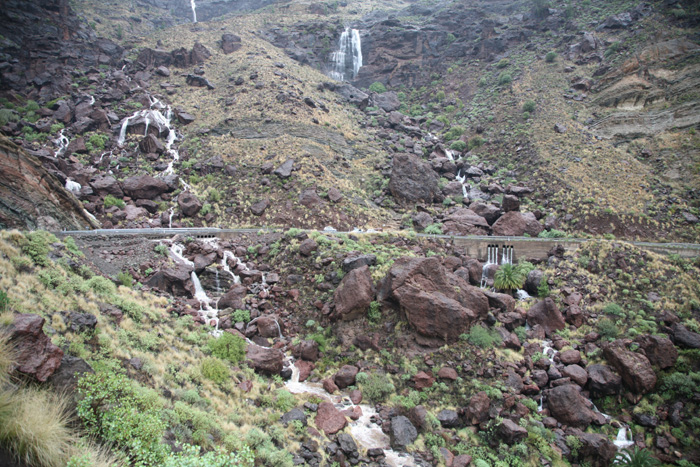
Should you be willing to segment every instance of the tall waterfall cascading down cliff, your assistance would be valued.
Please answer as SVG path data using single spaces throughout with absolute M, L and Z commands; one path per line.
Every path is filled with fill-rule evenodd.
M 345 28 L 339 39 L 339 46 L 337 51 L 331 54 L 332 68 L 328 76 L 338 81 L 345 81 L 347 76 L 350 79 L 354 79 L 362 66 L 362 59 L 361 42 L 359 30 L 355 29 Z
M 197 23 L 196 6 L 195 0 L 190 0 L 191 7 L 193 15 L 193 23 Z

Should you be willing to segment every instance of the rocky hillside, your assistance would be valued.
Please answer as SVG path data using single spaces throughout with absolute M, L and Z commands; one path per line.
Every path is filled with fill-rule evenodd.
M 0 464 L 23 466 L 133 465 L 194 466 L 597 466 L 659 463 L 686 467 L 700 463 L 700 353 L 700 262 L 677 255 L 658 256 L 626 240 L 698 242 L 700 144 L 698 61 L 700 8 L 693 1 L 487 1 L 287 2 L 179 1 L 10 0 L 0 10 L 0 254 Z M 570 252 L 559 245 L 538 258 L 494 244 L 481 258 L 469 256 L 450 235 L 583 237 L 586 241 Z M 257 227 L 219 239 L 154 234 L 62 236 L 60 230 L 97 228 Z

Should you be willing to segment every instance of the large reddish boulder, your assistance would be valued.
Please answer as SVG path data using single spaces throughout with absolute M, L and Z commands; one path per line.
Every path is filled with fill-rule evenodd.
M 119 198 L 123 197 L 124 195 L 123 191 L 118 181 L 113 177 L 109 175 L 99 175 L 92 179 L 91 179 L 89 183 L 93 190 L 99 195 L 105 195 L 110 194 Z
M 263 316 L 258 318 L 255 322 L 257 326 L 259 335 L 267 338 L 275 338 L 280 337 L 281 331 L 277 319 L 273 316 Z
M 461 334 L 467 331 L 473 322 L 480 318 L 485 318 L 489 310 L 489 300 L 480 289 L 471 285 L 463 279 L 445 269 L 438 258 L 412 258 L 402 257 L 396 261 L 382 282 L 378 295 L 379 300 L 397 302 L 411 326 L 421 335 L 453 341 Z
M 43 332 L 44 318 L 35 314 L 15 314 L 13 324 L 9 326 L 9 342 L 13 347 L 14 359 L 13 370 L 33 377 L 41 382 L 45 382 L 57 369 L 61 364 L 63 356 L 63 351 L 51 342 L 50 338 Z
M 676 348 L 669 338 L 651 335 L 645 335 L 643 336 L 638 336 L 635 340 L 640 346 L 643 349 L 646 356 L 652 364 L 657 366 L 661 369 L 673 367 L 678 357 L 678 353 Z
M 509 211 L 502 216 L 492 225 L 493 235 L 498 236 L 520 236 L 527 234 L 533 237 L 537 237 L 539 233 L 544 230 L 543 226 L 538 222 L 534 214 L 528 212 L 524 213 L 517 211 Z
M 578 386 L 571 384 L 566 384 L 546 391 L 547 404 L 549 408 L 551 415 L 560 422 L 567 425 L 579 427 L 585 427 L 591 424 L 597 417 L 594 411 L 589 408 L 590 402 L 585 399 L 581 394 Z
M 477 425 L 489 419 L 490 400 L 486 392 L 480 391 L 471 398 L 467 407 L 464 412 L 464 415 L 468 423 L 473 425 Z
M 334 375 L 334 381 L 336 385 L 340 389 L 344 389 L 349 386 L 353 385 L 355 382 L 355 378 L 359 370 L 356 366 L 350 365 L 343 365 L 339 371 Z
M 267 348 L 253 344 L 249 344 L 246 353 L 246 360 L 249 366 L 255 370 L 261 373 L 274 375 L 278 374 L 282 371 L 283 367 L 284 354 L 279 349 Z
M 336 314 L 335 316 L 343 320 L 352 320 L 360 317 L 364 315 L 374 297 L 376 292 L 368 266 L 364 266 L 352 270 L 344 276 L 334 294 L 334 298 Z
M 639 394 L 644 394 L 652 390 L 656 384 L 657 379 L 649 359 L 643 355 L 626 349 L 621 343 L 616 342 L 604 347 L 604 355 L 606 359 L 621 375 L 623 384 L 634 393 Z
M 188 217 L 194 217 L 202 209 L 203 203 L 195 195 L 188 191 L 180 194 L 177 199 L 178 205 L 182 214 Z
M 389 184 L 389 189 L 391 193 L 397 200 L 411 203 L 423 201 L 430 203 L 438 192 L 438 177 L 429 164 L 412 154 L 396 154 L 393 159 L 392 171 Z
M 443 233 L 453 235 L 489 235 L 490 227 L 486 219 L 470 209 L 462 208 L 457 208 L 446 217 L 443 223 Z
M 527 312 L 527 320 L 530 326 L 540 325 L 544 330 L 546 335 L 550 335 L 553 331 L 564 329 L 566 325 L 564 318 L 562 314 L 554 302 L 551 298 L 547 298 L 534 304 Z
M 317 428 L 321 430 L 328 436 L 332 435 L 340 431 L 347 425 L 347 421 L 344 415 L 330 402 L 320 402 L 314 421 Z
M 586 368 L 589 378 L 589 390 L 592 397 L 602 397 L 619 393 L 621 388 L 621 378 L 610 366 L 599 364 L 594 364 Z
M 243 309 L 243 300 L 247 293 L 247 288 L 240 284 L 234 284 L 221 298 L 218 303 L 218 308 L 221 309 L 229 308 L 238 309 Z
M 415 389 L 420 390 L 432 387 L 435 382 L 435 378 L 431 374 L 421 371 L 416 374 L 413 378 L 415 386 Z
M 125 179 L 122 184 L 123 190 L 127 195 L 134 199 L 151 199 L 155 198 L 168 190 L 168 186 L 163 180 L 155 178 L 149 175 L 140 175 Z

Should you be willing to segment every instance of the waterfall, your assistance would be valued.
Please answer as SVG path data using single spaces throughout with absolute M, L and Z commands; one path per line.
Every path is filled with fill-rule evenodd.
M 69 178 L 66 179 L 65 187 L 66 189 L 75 195 L 79 195 L 82 187 L 81 184 L 74 181 Z
M 160 100 L 152 96 L 149 96 L 150 104 L 150 108 L 138 111 L 123 120 L 117 142 L 120 147 L 124 145 L 129 124 L 134 120 L 140 118 L 144 118 L 145 126 L 144 136 L 148 136 L 148 130 L 150 125 L 156 125 L 160 134 L 167 130 L 167 137 L 165 147 L 166 151 L 172 158 L 167 167 L 161 174 L 165 176 L 173 174 L 174 170 L 173 167 L 175 162 L 179 161 L 179 152 L 172 147 L 177 138 L 177 134 L 175 130 L 171 125 L 172 113 L 172 108 L 168 105 L 163 104 Z M 180 180 L 187 190 L 191 187 L 182 180 Z
M 460 175 L 461 173 L 461 169 L 457 174 L 455 178 L 458 182 L 460 182 L 462 186 L 463 196 L 464 198 L 468 198 L 468 192 L 467 188 L 466 175 Z
M 332 69 L 329 73 L 330 77 L 338 81 L 344 81 L 348 74 L 352 73 L 350 79 L 354 79 L 362 66 L 362 61 L 361 40 L 359 30 L 346 27 L 340 37 L 337 51 L 331 54 Z
M 628 439 L 628 432 L 626 426 L 622 426 L 619 430 L 616 438 L 614 442 L 613 442 L 618 449 L 623 449 L 633 445 L 634 441 Z
M 503 248 L 501 265 L 502 264 L 511 264 L 512 266 L 513 256 L 513 247 L 511 246 L 504 246 Z
M 486 288 L 488 280 L 489 270 L 491 266 L 498 264 L 498 246 L 494 245 L 487 245 L 487 261 L 484 265 L 482 269 L 482 275 L 480 287 L 482 288 Z
M 58 139 L 53 140 L 58 147 L 56 154 L 57 157 L 61 156 L 65 151 L 70 141 L 68 137 L 64 135 L 65 129 L 61 129 L 58 135 Z
M 525 301 L 531 298 L 531 297 L 526 291 L 522 289 L 518 289 L 516 292 L 516 296 L 519 301 Z
M 360 447 L 364 449 L 382 449 L 385 455 L 384 464 L 391 467 L 413 467 L 417 464 L 411 454 L 399 453 L 390 448 L 390 439 L 376 423 L 372 422 L 372 418 L 377 416 L 377 411 L 371 406 L 364 404 L 358 406 L 362 413 L 359 419 L 349 424 L 350 433 Z M 321 383 L 300 382 L 300 373 L 294 362 L 294 358 L 290 356 L 285 359 L 285 366 L 292 368 L 292 375 L 290 380 L 285 383 L 285 388 L 293 394 L 300 394 L 305 393 L 315 395 L 332 402 L 341 410 L 356 407 L 345 395 L 336 396 L 328 394 L 323 388 Z
M 193 23 L 197 23 L 196 9 L 196 5 L 195 0 L 190 0 L 191 7 L 193 15 Z
M 171 230 L 172 226 L 172 220 L 174 213 L 174 207 L 172 207 L 168 210 L 170 211 L 169 218 L 169 227 Z
M 224 256 L 222 262 L 222 268 L 231 275 L 233 279 L 235 284 L 240 284 L 241 282 L 240 277 L 234 273 L 230 268 L 228 264 L 228 260 L 230 259 L 237 265 L 234 268 L 240 265 L 243 270 L 248 270 L 247 266 L 229 250 L 224 251 Z M 263 279 L 264 282 L 264 276 Z

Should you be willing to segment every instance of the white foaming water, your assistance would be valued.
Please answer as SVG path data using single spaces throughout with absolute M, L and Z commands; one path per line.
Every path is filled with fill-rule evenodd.
M 193 23 L 197 23 L 196 6 L 195 0 L 190 0 L 191 7 L 193 15 Z
M 169 228 L 172 228 L 172 220 L 174 213 L 174 207 L 171 207 L 169 210 L 170 214 L 169 215 Z
M 513 247 L 505 246 L 504 246 L 502 254 L 502 259 L 501 264 L 513 264 Z
M 241 283 L 240 277 L 234 273 L 230 268 L 228 264 L 228 260 L 231 260 L 235 264 L 234 268 L 240 265 L 243 271 L 247 271 L 248 269 L 246 265 L 230 251 L 226 250 L 222 261 L 222 268 L 231 275 L 236 285 Z M 264 282 L 264 275 L 263 280 Z
M 272 317 L 275 322 L 278 332 L 278 336 L 280 339 L 283 338 L 282 331 L 281 333 L 281 328 L 277 319 L 273 317 Z M 263 316 L 261 316 L 250 321 L 246 326 L 246 332 L 248 328 L 248 327 L 252 325 L 262 317 Z
M 184 250 L 184 246 L 180 244 L 174 243 L 170 247 L 170 252 L 174 260 L 183 263 L 192 268 L 194 268 L 194 263 L 186 258 L 185 258 L 183 254 Z
M 356 406 L 363 412 L 359 419 L 349 424 L 351 434 L 359 446 L 365 449 L 382 449 L 385 455 L 385 464 L 392 467 L 414 467 L 415 463 L 413 457 L 407 454 L 393 451 L 390 447 L 390 439 L 377 424 L 371 422 L 371 417 L 377 414 L 376 410 L 371 406 L 361 404 Z M 294 365 L 292 357 L 287 357 L 286 364 L 292 368 L 292 375 L 289 381 L 285 383 L 285 389 L 294 394 L 309 393 L 320 397 L 335 404 L 341 403 L 345 400 L 350 400 L 343 395 L 337 396 L 330 395 L 325 391 L 320 383 L 299 382 L 300 374 L 299 369 Z M 343 409 L 356 407 L 350 401 L 349 405 L 344 405 Z
M 65 151 L 70 141 L 68 137 L 64 135 L 65 129 L 61 129 L 57 138 L 53 141 L 58 147 L 56 154 L 57 157 L 62 155 Z
M 498 246 L 487 246 L 487 261 L 484 265 L 482 269 L 482 275 L 480 287 L 482 288 L 486 288 L 488 280 L 488 274 L 489 268 L 494 265 L 498 264 Z
M 89 105 L 94 105 L 96 101 L 94 95 L 93 97 L 91 94 L 90 99 Z
M 74 181 L 69 178 L 66 179 L 65 187 L 68 191 L 72 192 L 75 196 L 79 195 L 81 190 L 82 186 L 81 184 Z
M 334 79 L 340 81 L 344 81 L 346 77 L 346 70 L 352 69 L 352 80 L 356 77 L 362 64 L 361 40 L 359 30 L 355 29 L 345 28 L 339 39 L 339 46 L 337 51 L 331 54 L 331 61 L 333 65 L 333 69 L 329 72 L 329 76 Z
M 522 289 L 518 289 L 516 292 L 516 296 L 519 301 L 524 301 L 530 299 L 531 297 L 526 291 Z
M 468 197 L 468 192 L 466 179 L 466 175 L 460 175 L 461 173 L 461 169 L 457 174 L 455 178 L 455 179 L 462 184 L 463 197 L 466 198 Z
M 543 348 L 542 352 L 544 356 L 548 358 L 553 365 L 554 363 L 554 357 L 556 353 L 555 348 L 554 350 L 551 346 L 552 342 L 549 340 L 544 340 L 542 344 Z
M 626 426 L 622 426 L 619 430 L 616 438 L 613 442 L 618 449 L 624 449 L 633 445 L 635 441 L 628 439 L 628 432 Z

